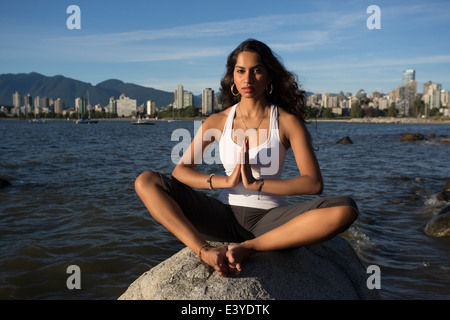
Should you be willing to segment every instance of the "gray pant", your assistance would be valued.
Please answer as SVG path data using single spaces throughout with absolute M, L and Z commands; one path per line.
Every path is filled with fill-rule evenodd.
M 202 235 L 204 236 L 206 240 L 215 241 L 240 242 L 257 237 L 284 224 L 299 215 L 310 210 L 340 206 L 351 206 L 358 212 L 357 206 L 354 200 L 348 197 L 342 196 L 322 197 L 309 202 L 299 204 L 290 206 L 278 207 L 270 209 L 261 209 L 230 205 L 224 204 L 215 198 L 193 189 L 174 178 L 170 178 L 160 173 L 164 190 L 176 201 L 183 211 L 185 215 Z

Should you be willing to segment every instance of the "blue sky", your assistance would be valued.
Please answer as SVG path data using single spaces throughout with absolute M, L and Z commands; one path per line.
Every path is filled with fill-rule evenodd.
M 385 93 L 401 84 L 401 72 L 407 69 L 415 69 L 418 83 L 418 92 L 422 92 L 423 83 L 429 80 L 442 84 L 442 88 L 450 91 L 450 1 L 366 1 L 362 0 L 326 1 L 273 0 L 219 1 L 130 0 L 126 1 L 80 0 L 30 1 L 16 0 L 12 1 L 0 0 L 0 73 L 21 73 L 38 72 L 47 76 L 60 75 L 95 84 L 108 79 L 116 79 L 172 92 L 180 82 L 186 90 L 199 94 L 206 86 L 218 90 L 228 54 L 241 42 L 248 38 L 254 38 L 267 43 L 282 60 L 288 69 L 297 74 L 299 81 L 305 90 L 320 93 L 327 92 L 336 93 L 340 91 L 356 93 L 360 88 L 370 92 L 377 90 Z M 68 30 L 66 23 L 71 14 L 65 12 L 71 4 L 78 5 L 81 11 L 81 29 Z M 381 10 L 381 29 L 367 29 L 366 21 L 372 14 L 365 12 L 370 5 L 377 5 Z

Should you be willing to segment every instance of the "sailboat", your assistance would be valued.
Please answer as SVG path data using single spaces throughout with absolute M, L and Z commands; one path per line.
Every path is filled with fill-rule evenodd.
M 98 123 L 98 120 L 92 120 L 89 118 L 81 118 L 76 121 L 76 124 L 94 124 Z
M 37 118 L 37 116 L 35 116 L 35 118 L 29 120 L 29 123 L 34 124 L 41 124 L 45 123 L 45 120 Z
M 82 118 L 77 120 L 76 123 L 77 124 L 94 124 L 98 123 L 98 120 L 91 120 L 90 117 L 90 111 L 91 107 L 89 97 L 89 93 L 87 90 L 87 95 L 88 103 L 87 107 L 88 111 L 88 118 Z
M 131 123 L 134 125 L 154 125 L 154 123 L 153 122 L 149 122 L 141 119 L 143 118 L 139 117 L 137 121 Z

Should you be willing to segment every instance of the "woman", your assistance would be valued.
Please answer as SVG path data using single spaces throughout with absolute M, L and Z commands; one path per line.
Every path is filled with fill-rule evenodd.
M 158 173 L 149 171 L 142 173 L 135 181 L 136 191 L 153 217 L 196 253 L 202 261 L 214 267 L 220 275 L 237 274 L 242 270 L 242 263 L 251 255 L 258 252 L 285 249 L 318 243 L 330 239 L 348 228 L 358 216 L 358 210 L 354 201 L 346 197 L 324 197 L 313 201 L 292 206 L 286 206 L 284 195 L 322 194 L 323 186 L 319 165 L 311 145 L 311 140 L 305 125 L 305 105 L 304 92 L 298 89 L 294 76 L 288 72 L 264 43 L 250 39 L 238 46 L 228 57 L 226 73 L 221 82 L 221 88 L 224 110 L 207 118 L 173 171 L 171 179 Z M 220 131 L 219 143 L 220 157 L 227 175 L 206 174 L 195 170 L 195 160 L 202 156 L 205 149 L 214 139 L 205 139 L 203 135 L 210 130 Z M 281 179 L 281 172 L 286 152 L 291 147 L 299 170 L 299 176 Z M 223 189 L 218 200 L 192 188 L 201 189 Z M 206 240 L 224 241 L 234 243 L 227 246 L 212 247 Z

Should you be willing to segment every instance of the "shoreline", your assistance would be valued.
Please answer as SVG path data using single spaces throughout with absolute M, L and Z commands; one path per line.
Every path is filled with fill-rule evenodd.
M 370 118 L 352 118 L 350 119 L 346 118 L 342 119 L 336 118 L 329 118 L 307 119 L 307 121 L 314 122 L 312 121 L 323 122 L 335 122 L 358 123 L 381 124 L 391 123 L 398 124 L 450 124 L 450 118 L 444 119 L 443 118 L 439 119 L 403 118 L 384 117 Z M 204 121 L 208 117 L 199 117 L 197 118 L 166 118 L 158 119 L 154 118 L 144 119 L 147 121 L 156 121 L 160 122 L 169 121 Z M 91 118 L 91 120 L 106 121 L 136 121 L 136 118 Z M 67 121 L 74 122 L 78 119 L 71 119 L 45 118 L 41 118 L 42 120 L 49 121 Z M 0 120 L 21 121 L 28 121 L 33 119 L 27 119 L 7 117 L 5 118 L 0 118 Z
M 341 119 L 314 119 L 314 121 L 323 122 L 336 122 L 357 123 L 381 124 L 391 123 L 398 124 L 450 124 L 450 119 L 428 119 L 408 118 L 378 117 L 376 118 L 363 118 Z

